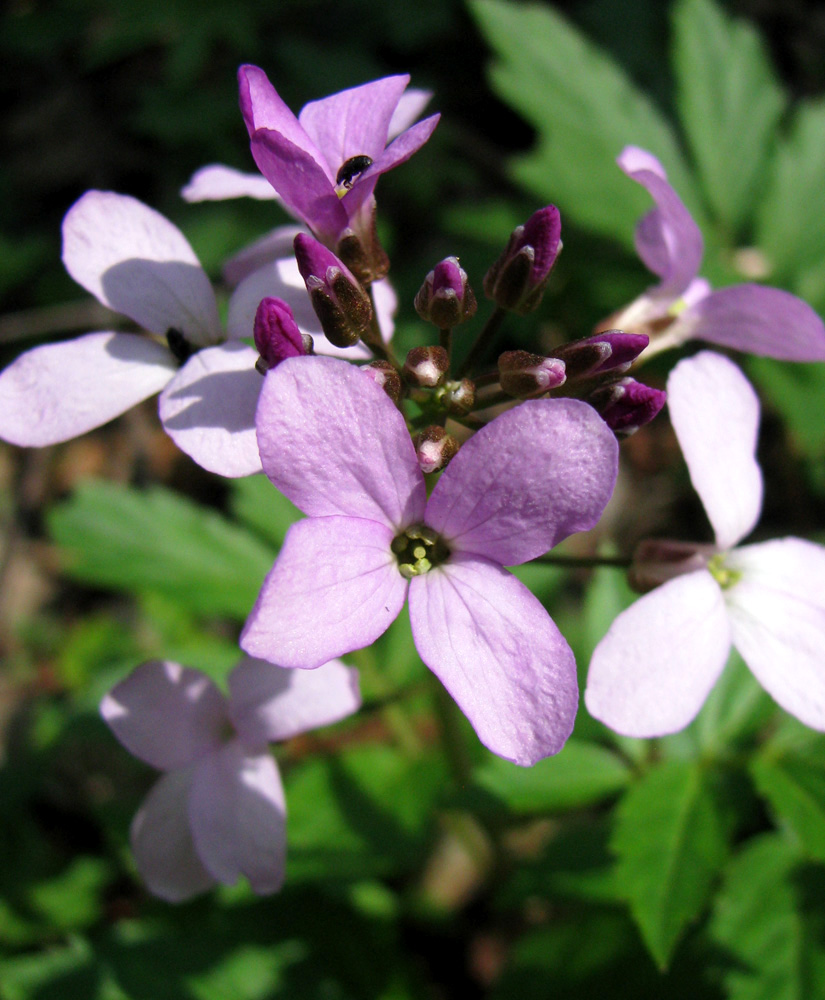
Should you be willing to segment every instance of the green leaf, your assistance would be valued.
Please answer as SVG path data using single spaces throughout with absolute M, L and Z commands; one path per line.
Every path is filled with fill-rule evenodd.
M 234 480 L 232 483 L 231 510 L 236 517 L 280 549 L 289 527 L 304 515 L 282 494 L 273 485 L 266 476 L 260 474 Z
M 750 841 L 730 865 L 715 904 L 709 932 L 713 941 L 723 946 L 731 955 L 731 968 L 722 976 L 729 1000 L 803 1000 L 820 994 L 808 991 L 805 984 L 803 923 L 797 907 L 795 888 L 791 879 L 800 860 L 796 851 L 785 839 L 775 835 L 764 835 Z
M 670 125 L 648 98 L 632 82 L 610 56 L 596 47 L 557 12 L 546 5 L 509 3 L 502 0 L 471 0 L 470 7 L 486 39 L 499 56 L 490 72 L 493 89 L 539 132 L 539 147 L 513 164 L 513 175 L 524 187 L 543 200 L 551 200 L 580 224 L 631 246 L 636 223 L 651 206 L 649 196 L 621 172 L 614 161 L 626 144 L 643 146 L 662 160 L 675 187 L 697 217 L 701 212 L 699 200 Z
M 825 455 L 825 420 L 820 419 L 825 410 L 825 367 L 820 363 L 803 364 L 777 361 L 767 358 L 752 357 L 747 359 L 747 371 L 756 381 L 760 390 L 781 415 L 800 449 L 811 458 Z
M 144 491 L 103 482 L 86 482 L 68 500 L 49 511 L 48 522 L 53 539 L 62 547 L 67 573 L 85 582 L 139 593 L 148 591 L 163 594 L 198 614 L 224 614 L 241 620 L 248 614 L 274 558 L 273 550 L 218 514 L 157 485 Z
M 571 739 L 558 755 L 543 760 L 529 768 L 520 767 L 502 759 L 491 755 L 474 773 L 474 780 L 480 787 L 501 799 L 513 813 L 528 813 L 570 809 L 595 803 L 621 790 L 628 782 L 630 775 L 628 768 L 615 754 L 595 744 Z
M 791 282 L 791 287 L 799 293 L 802 273 L 825 259 L 825 218 L 821 212 L 811 211 L 811 207 L 821 197 L 822 179 L 825 174 L 825 100 L 800 102 L 786 136 L 778 138 L 775 156 L 757 218 L 757 243 L 766 254 L 772 269 Z M 825 302 L 823 298 L 815 303 L 821 307 Z
M 751 762 L 750 771 L 759 791 L 768 801 L 779 822 L 785 824 L 798 839 L 806 855 L 818 861 L 825 861 L 825 761 L 821 744 L 808 754 L 792 753 L 775 756 L 768 750 Z
M 730 745 L 753 736 L 776 711 L 776 706 L 757 681 L 735 649 L 731 653 L 720 678 L 714 686 L 698 716 L 690 728 L 695 734 L 698 745 L 708 754 L 724 753 Z
M 666 967 L 677 941 L 688 923 L 700 915 L 708 899 L 714 875 L 724 862 L 727 848 L 722 824 L 703 769 L 696 763 L 672 758 L 650 770 L 629 792 L 618 807 L 616 829 L 611 846 L 618 856 L 617 879 L 649 950 L 660 967 Z
M 674 65 L 677 83 L 677 101 L 682 123 L 698 168 L 704 192 L 715 216 L 725 225 L 731 237 L 748 221 L 764 172 L 776 126 L 785 106 L 785 99 L 756 30 L 747 23 L 729 18 L 713 0 L 681 0 L 674 9 Z

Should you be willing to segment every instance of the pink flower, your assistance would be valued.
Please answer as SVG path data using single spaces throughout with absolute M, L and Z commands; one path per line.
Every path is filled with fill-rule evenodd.
M 645 265 L 661 279 L 619 314 L 610 318 L 611 327 L 651 332 L 651 345 L 645 353 L 648 358 L 652 353 L 696 339 L 745 352 L 798 362 L 825 360 L 825 327 L 817 314 L 802 300 L 783 290 L 747 283 L 712 291 L 705 280 L 698 277 L 703 251 L 703 238 L 695 222 L 671 185 L 661 164 L 650 152 L 628 145 L 617 159 L 622 171 L 648 190 L 657 206 L 641 219 L 636 231 L 636 249 Z M 671 322 L 663 331 L 660 327 L 665 319 Z
M 490 750 L 525 766 L 559 750 L 572 729 L 578 699 L 574 655 L 538 600 L 502 566 L 530 561 L 572 533 L 595 525 L 614 487 L 617 461 L 616 439 L 589 405 L 571 399 L 529 401 L 501 415 L 462 446 L 427 498 L 425 482 L 403 416 L 380 387 L 357 368 L 332 359 L 289 359 L 267 374 L 257 416 L 260 452 L 266 474 L 308 517 L 292 527 L 242 634 L 244 650 L 285 666 L 312 668 L 336 655 L 371 644 L 398 615 L 408 594 L 414 639 L 423 661 L 437 674 Z
M 677 556 L 686 571 L 644 596 L 618 616 L 593 654 L 584 700 L 591 714 L 620 733 L 639 737 L 659 736 L 681 730 L 695 717 L 723 669 L 733 644 L 763 687 L 787 711 L 814 729 L 825 730 L 825 548 L 797 538 L 785 538 L 737 548 L 737 543 L 754 529 L 762 507 L 762 477 L 754 456 L 759 415 L 757 395 L 737 367 L 721 355 L 705 352 L 677 364 L 668 380 L 667 391 L 671 418 L 691 475 L 715 532 L 716 546 L 661 545 L 661 552 Z
M 330 724 L 356 711 L 360 704 L 356 673 L 339 662 L 327 663 L 314 672 L 280 670 L 267 663 L 244 657 L 230 675 L 228 699 L 205 674 L 169 661 L 150 661 L 140 666 L 101 701 L 101 714 L 117 738 L 131 753 L 164 772 L 132 821 L 131 842 L 139 872 L 151 892 L 170 902 L 183 901 L 220 883 L 232 885 L 244 874 L 257 894 L 275 893 L 283 883 L 286 847 L 285 830 L 286 808 L 278 768 L 266 745 L 270 742 L 284 740 L 312 728 Z

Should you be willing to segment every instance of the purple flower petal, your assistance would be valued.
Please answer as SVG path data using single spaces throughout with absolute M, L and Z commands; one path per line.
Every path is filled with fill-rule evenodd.
M 146 336 L 109 332 L 97 332 L 72 340 L 42 346 L 26 352 L 0 374 L 0 438 L 21 446 L 45 446 L 70 439 L 102 425 L 163 388 L 173 376 L 176 366 L 169 349 Z
M 225 281 L 232 286 L 238 286 L 246 278 L 261 268 L 279 262 L 292 262 L 297 277 L 297 268 L 294 264 L 293 244 L 295 236 L 303 230 L 298 226 L 280 226 L 255 241 L 227 259 L 223 265 L 222 272 Z M 300 288 L 304 291 L 303 282 L 300 280 Z
M 262 895 L 278 891 L 283 883 L 286 855 L 286 806 L 278 768 L 269 753 L 249 755 L 237 740 L 233 740 L 216 753 L 204 759 L 195 769 L 189 800 L 189 815 L 193 839 L 197 852 L 205 867 L 217 881 L 232 886 L 242 874 L 248 878 L 254 892 Z
M 825 730 L 825 665 L 822 660 L 825 647 L 825 548 L 797 538 L 785 538 L 738 549 L 728 555 L 726 566 L 743 577 L 724 591 L 730 617 L 734 644 L 762 686 L 786 711 L 814 729 Z
M 390 343 L 394 332 L 394 319 L 398 306 L 398 297 L 389 279 L 385 278 L 373 282 L 370 288 L 376 318 L 384 343 Z M 352 349 L 348 348 L 347 357 L 353 358 Z
M 577 400 L 544 400 L 527 401 L 497 417 L 464 444 L 436 485 L 427 507 L 426 523 L 444 536 L 453 550 L 477 553 L 506 566 L 520 564 L 546 551 L 573 532 L 587 530 L 597 522 L 614 488 L 619 450 L 614 437 L 591 407 Z
M 264 379 L 255 368 L 257 352 L 243 344 L 230 342 L 220 346 L 202 350 L 193 355 L 170 382 L 160 397 L 159 414 L 165 430 L 180 448 L 206 470 L 228 477 L 240 477 L 262 471 L 255 429 L 255 411 Z
M 432 92 L 415 88 L 408 88 L 401 96 L 391 118 L 388 131 L 388 139 L 392 140 L 411 126 L 419 116 L 432 98 Z
M 676 732 L 688 725 L 697 714 L 725 665 L 731 646 L 730 627 L 721 590 L 709 572 L 702 570 L 673 579 L 638 600 L 616 618 L 592 655 L 584 699 L 589 713 L 617 732 L 634 737 L 654 737 Z
M 253 157 L 262 174 L 268 179 L 290 212 L 303 221 L 326 242 L 335 243 L 339 234 L 348 224 L 348 216 L 324 168 L 313 158 L 278 132 L 268 129 L 259 129 L 252 135 L 251 146 Z
M 437 675 L 472 724 L 482 742 L 496 754 L 526 767 L 560 750 L 573 728 L 578 698 L 575 663 L 573 653 L 538 600 L 513 575 L 485 559 L 462 553 L 454 556 L 440 568 L 410 581 L 410 615 L 416 647 L 425 663 Z
M 397 530 L 423 518 L 425 503 L 425 486 L 404 419 L 380 387 L 357 368 L 332 358 L 291 358 L 266 375 L 257 414 L 258 442 L 264 470 L 278 489 L 306 514 L 317 516 L 340 514 L 376 521 Z
M 150 332 L 165 335 L 170 328 L 180 331 L 194 346 L 215 343 L 223 337 L 212 287 L 189 243 L 177 228 L 160 214 L 133 198 L 111 192 L 89 191 L 72 206 L 63 221 L 63 261 L 70 275 L 102 303 L 129 317 Z
M 358 155 L 367 155 L 375 161 L 384 150 L 391 120 L 401 97 L 409 82 L 409 75 L 387 77 L 331 95 L 322 99 L 308 103 L 300 112 L 299 121 L 306 132 L 322 152 L 333 176 L 348 159 Z
M 668 182 L 663 166 L 650 153 L 629 145 L 620 155 L 617 161 L 623 172 L 648 190 L 657 207 L 642 219 L 636 230 L 636 250 L 646 266 L 662 279 L 661 284 L 647 293 L 669 300 L 678 299 L 698 273 L 703 253 L 703 242 L 700 230 L 677 194 Z
M 326 167 L 324 156 L 301 125 L 296 117 L 279 96 L 265 74 L 260 68 L 250 65 L 242 65 L 238 71 L 239 95 L 241 110 L 251 139 L 259 129 L 267 129 L 281 134 L 285 139 L 317 164 L 323 171 Z M 333 185 L 335 174 L 334 170 L 327 174 L 327 180 Z
M 188 800 L 192 779 L 192 768 L 173 771 L 163 776 L 153 787 L 133 820 L 130 836 L 132 849 L 140 876 L 152 893 L 170 903 L 182 902 L 213 887 L 216 881 L 204 867 L 197 855 L 191 833 L 188 812 Z
M 825 361 L 825 326 L 820 318 L 806 302 L 783 290 L 754 284 L 741 284 L 712 292 L 683 313 L 678 320 L 680 342 L 695 338 L 744 352 L 797 362 Z
M 752 531 L 760 515 L 762 503 L 762 474 L 755 456 L 759 419 L 759 401 L 749 382 L 733 363 L 721 355 L 705 351 L 676 365 L 669 377 L 667 387 L 671 420 L 687 464 L 693 485 L 701 499 L 715 533 L 717 546 L 723 550 L 731 547 Z
M 230 199 L 248 197 L 258 200 L 277 200 L 277 195 L 267 180 L 259 174 L 248 174 L 220 164 L 212 164 L 199 169 L 181 191 L 181 195 L 187 202 L 195 202 Z
M 393 530 L 374 521 L 350 517 L 317 517 L 298 522 L 290 528 L 279 558 L 267 578 L 241 636 L 241 648 L 252 656 L 288 667 L 315 668 L 337 656 L 366 646 L 379 637 L 397 616 L 404 602 L 407 586 L 390 548 Z
M 200 672 L 169 661 L 152 660 L 138 667 L 103 698 L 100 708 L 101 714 L 118 740 L 134 755 L 160 770 L 170 770 L 182 767 L 217 749 L 228 721 L 226 700 L 211 680 Z
M 288 739 L 306 731 L 331 724 L 357 711 L 361 704 L 357 672 L 335 659 L 313 670 L 285 669 L 266 661 L 244 657 L 229 676 L 230 715 L 241 740 L 248 748 Z

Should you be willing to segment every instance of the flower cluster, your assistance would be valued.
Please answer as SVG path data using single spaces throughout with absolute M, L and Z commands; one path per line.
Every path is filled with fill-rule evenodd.
M 437 124 L 438 114 L 415 122 L 431 97 L 395 75 L 315 101 L 293 116 L 260 68 L 239 69 L 241 109 L 259 176 L 212 164 L 197 173 L 183 193 L 191 201 L 240 196 L 278 200 L 300 225 L 276 229 L 226 262 L 227 321 L 221 324 L 215 291 L 183 234 L 155 211 L 123 194 L 89 191 L 70 209 L 63 224 L 63 259 L 70 274 L 103 304 L 123 314 L 144 332 L 101 331 L 25 353 L 0 375 L 0 436 L 16 444 L 42 446 L 83 434 L 159 391 L 159 420 L 178 446 L 206 469 L 227 477 L 262 472 L 306 517 L 292 526 L 239 639 L 246 656 L 228 677 L 228 696 L 199 671 L 163 660 L 143 664 L 104 698 L 101 714 L 125 748 L 164 773 L 133 821 L 132 842 L 139 872 L 151 891 L 173 902 L 244 875 L 259 894 L 279 889 L 285 864 L 285 800 L 269 744 L 341 719 L 360 706 L 355 673 L 335 658 L 374 643 L 408 603 L 415 648 L 492 752 L 525 767 L 560 751 L 572 731 L 579 701 L 574 654 L 543 604 L 507 569 L 544 556 L 564 539 L 598 524 L 615 488 L 620 441 L 656 417 L 668 398 L 671 421 L 715 533 L 715 546 L 653 541 L 641 546 L 632 570 L 635 581 L 650 592 L 616 619 L 592 658 L 585 701 L 592 715 L 624 734 L 653 737 L 681 728 L 693 718 L 725 663 L 732 642 L 779 704 L 811 726 L 824 729 L 825 550 L 797 538 L 735 548 L 757 523 L 762 480 L 754 456 L 759 403 L 740 371 L 726 358 L 707 351 L 677 363 L 664 390 L 630 375 L 646 357 L 692 339 L 789 360 L 825 360 L 825 327 L 812 309 L 786 292 L 750 284 L 713 291 L 697 276 L 703 249 L 699 230 L 651 153 L 629 146 L 618 163 L 656 202 L 636 231 L 639 256 L 660 281 L 591 334 L 541 351 L 493 350 L 501 324 L 539 308 L 562 248 L 560 211 L 545 205 L 515 230 L 481 282 L 489 314 L 472 340 L 462 334 L 480 310 L 470 276 L 451 254 L 424 276 L 414 306 L 432 337 L 399 359 L 392 344 L 395 295 L 387 278 L 390 262 L 376 235 L 376 182 L 422 147 Z

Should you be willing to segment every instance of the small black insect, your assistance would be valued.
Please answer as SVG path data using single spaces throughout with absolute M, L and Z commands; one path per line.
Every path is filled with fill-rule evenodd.
M 373 161 L 371 157 L 362 154 L 351 157 L 344 162 L 338 171 L 336 178 L 336 184 L 342 186 L 348 190 L 352 188 L 353 184 L 357 177 L 372 165 Z
M 192 345 L 186 339 L 183 333 L 174 328 L 170 328 L 167 332 L 166 337 L 169 348 L 173 356 L 181 365 L 185 363 L 194 352 Z

